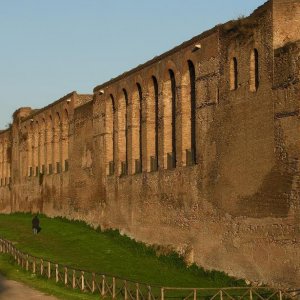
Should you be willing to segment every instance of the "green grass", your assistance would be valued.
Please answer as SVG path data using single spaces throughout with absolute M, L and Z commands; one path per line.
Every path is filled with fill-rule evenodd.
M 32 216 L 28 214 L 13 214 L 11 215 L 0 215 L 0 236 L 13 242 L 18 249 L 29 254 L 78 269 L 90 271 L 102 274 L 109 274 L 139 282 L 144 282 L 150 285 L 186 287 L 217 287 L 245 285 L 243 281 L 234 279 L 221 272 L 213 271 L 206 271 L 194 265 L 187 267 L 181 257 L 174 253 L 164 256 L 156 256 L 154 249 L 132 240 L 125 236 L 121 236 L 117 231 L 100 232 L 91 228 L 82 222 L 74 222 L 59 218 L 48 218 L 42 215 L 40 217 L 42 231 L 34 237 L 31 230 L 31 222 Z M 1 268 L 5 261 L 1 257 Z M 24 272 L 18 272 L 23 274 L 27 276 Z

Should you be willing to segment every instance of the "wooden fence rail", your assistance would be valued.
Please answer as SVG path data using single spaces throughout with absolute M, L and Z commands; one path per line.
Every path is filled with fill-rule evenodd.
M 67 288 L 77 289 L 83 292 L 89 292 L 94 294 L 98 294 L 100 298 L 105 298 L 131 300 L 157 300 L 172 299 L 195 300 L 199 299 L 204 300 L 280 300 L 291 299 L 300 300 L 300 289 L 282 289 L 259 287 L 199 288 L 181 288 L 169 287 L 151 286 L 144 283 L 139 283 L 113 276 L 80 270 L 61 265 L 53 262 L 24 253 L 19 250 L 9 241 L 4 239 L 0 239 L 0 253 L 9 254 L 20 267 L 29 272 L 36 275 L 62 284 Z

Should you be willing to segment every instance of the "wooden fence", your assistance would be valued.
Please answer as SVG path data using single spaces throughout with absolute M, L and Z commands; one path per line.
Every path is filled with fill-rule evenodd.
M 300 300 L 300 289 L 280 289 L 261 287 L 257 287 L 201 288 L 179 288 L 171 287 L 151 286 L 144 283 L 139 283 L 113 276 L 74 269 L 66 266 L 26 254 L 20 251 L 9 241 L 4 239 L 0 239 L 0 253 L 9 254 L 21 268 L 37 276 L 51 280 L 64 285 L 65 287 L 100 295 L 99 298 L 134 300 L 153 300 L 176 299 L 187 299 L 195 300 L 199 299 L 208 300 L 273 300 L 295 299 Z

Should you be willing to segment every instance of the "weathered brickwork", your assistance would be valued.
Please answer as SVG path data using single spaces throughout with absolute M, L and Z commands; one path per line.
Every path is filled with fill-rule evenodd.
M 218 269 L 235 276 L 276 285 L 300 286 L 300 237 L 299 114 L 300 0 L 272 0 L 258 8 L 251 16 L 218 26 L 192 39 L 154 59 L 95 88 L 93 95 L 81 95 L 73 92 L 41 110 L 22 108 L 15 112 L 11 128 L 0 133 L 0 208 L 2 212 L 25 211 L 39 211 L 51 216 L 61 216 L 84 220 L 90 224 L 104 228 L 115 228 L 141 241 L 169 246 L 183 254 L 189 262 L 195 262 L 209 269 Z

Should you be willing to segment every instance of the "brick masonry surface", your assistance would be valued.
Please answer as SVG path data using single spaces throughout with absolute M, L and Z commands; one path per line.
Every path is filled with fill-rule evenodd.
M 73 92 L 42 109 L 21 108 L 14 113 L 12 127 L 0 132 L 0 211 L 6 213 L 21 211 L 42 212 L 50 216 L 62 216 L 72 219 L 81 219 L 96 227 L 115 228 L 136 239 L 151 244 L 159 244 L 182 253 L 188 263 L 195 262 L 205 268 L 221 270 L 237 277 L 246 278 L 251 281 L 286 286 L 300 286 L 300 222 L 299 129 L 300 0 L 274 0 L 265 3 L 249 16 L 220 25 L 145 63 L 95 88 L 93 95 L 81 95 Z

